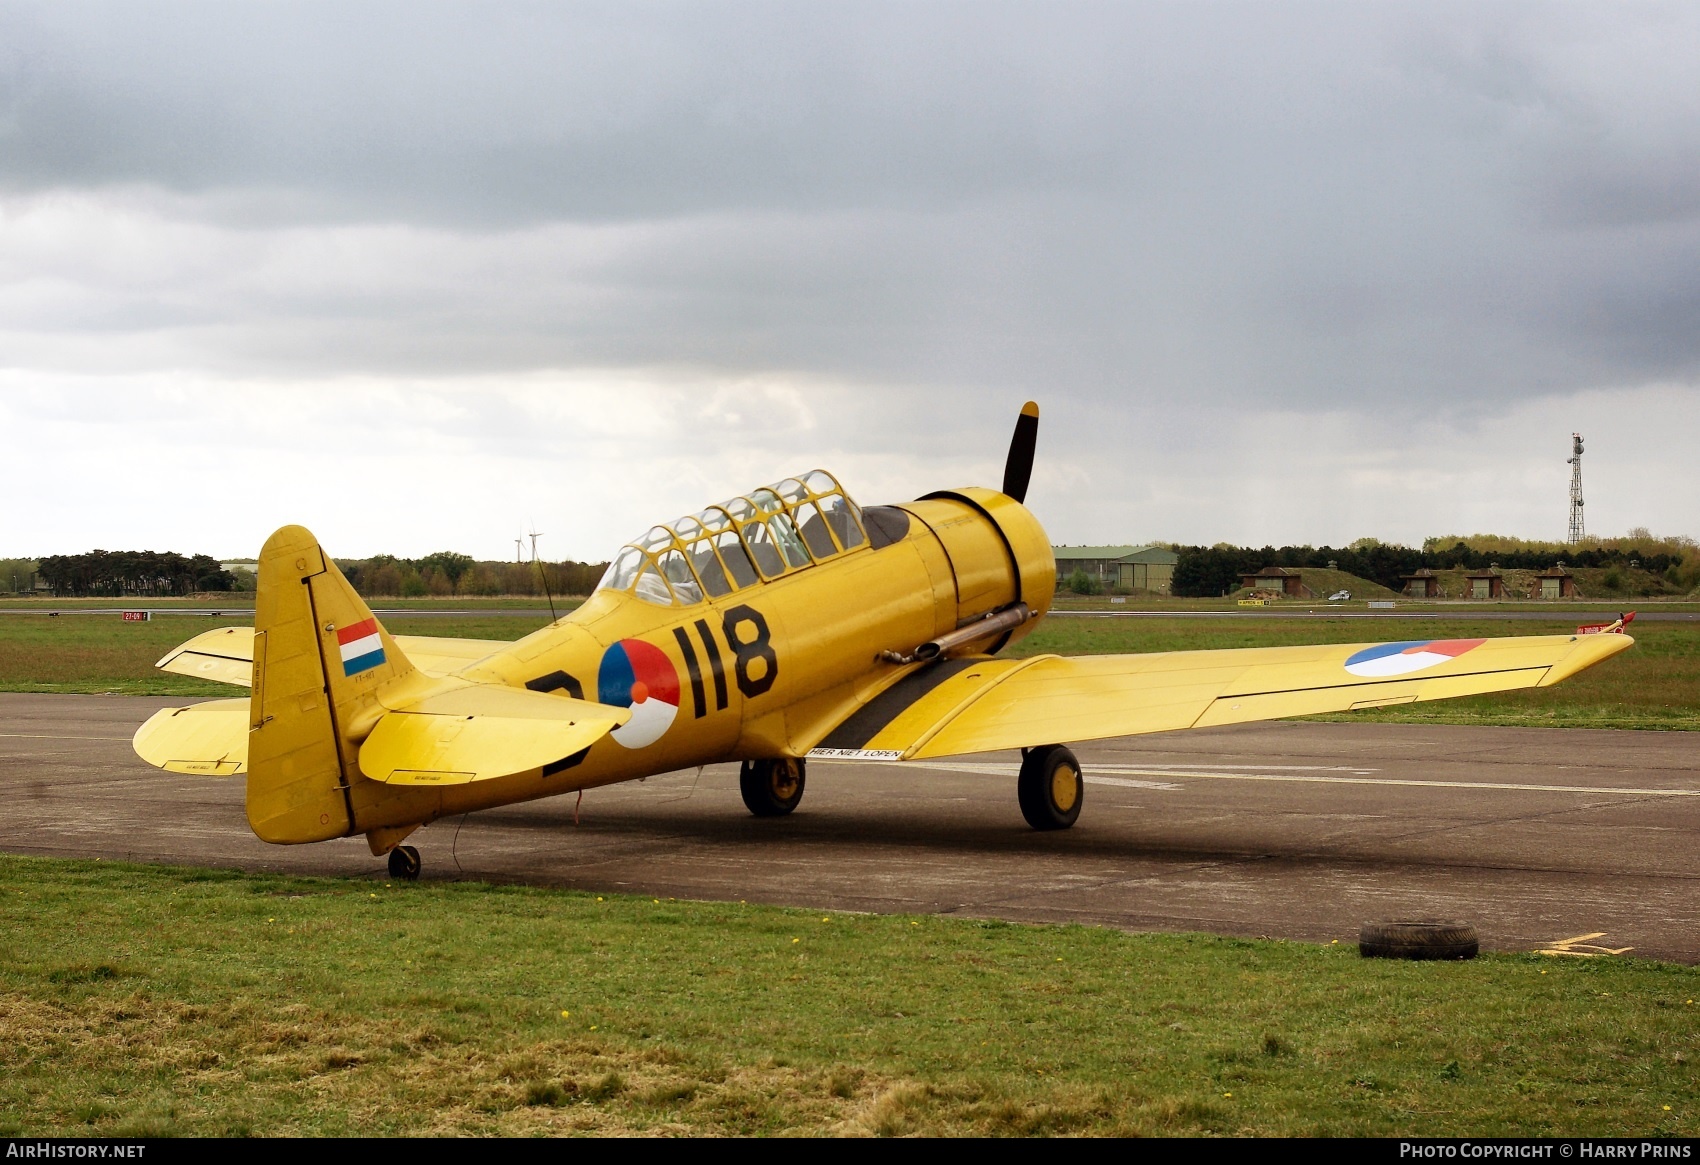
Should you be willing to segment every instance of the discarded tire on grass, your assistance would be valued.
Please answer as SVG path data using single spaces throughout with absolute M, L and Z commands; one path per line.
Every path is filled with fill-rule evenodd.
M 1361 929 L 1359 946 L 1361 957 L 1419 960 L 1464 960 L 1476 957 L 1479 947 L 1475 927 L 1465 923 L 1436 921 L 1366 923 Z

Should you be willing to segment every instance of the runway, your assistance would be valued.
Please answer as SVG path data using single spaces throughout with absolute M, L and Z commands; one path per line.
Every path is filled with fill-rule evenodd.
M 1027 829 L 1015 804 L 1013 753 L 911 765 L 811 762 L 803 806 L 789 819 L 755 820 L 741 806 L 734 765 L 677 773 L 586 794 L 577 827 L 570 796 L 439 822 L 415 834 L 427 878 L 493 879 L 665 897 L 763 902 L 841 911 L 914 912 L 1350 943 L 1365 920 L 1436 917 L 1474 922 L 1487 949 L 1529 951 L 1576 939 L 1567 950 L 1700 961 L 1700 736 L 1684 733 L 1279 722 L 1101 742 L 1076 748 L 1089 779 L 1085 809 L 1075 829 L 1043 835 Z M 0 850 L 377 879 L 384 869 L 358 837 L 307 847 L 268 847 L 247 831 L 241 781 L 183 778 L 151 770 L 129 751 L 133 729 L 170 698 L 0 694 Z
M 1179 619 L 1251 620 L 1270 619 L 1495 621 L 1600 623 L 1625 610 L 1636 610 L 1636 622 L 1700 622 L 1700 611 L 1635 608 L 1633 603 L 1595 601 L 1593 610 L 1543 609 L 1532 605 L 1513 608 L 1432 607 L 1388 610 L 1373 610 L 1327 606 L 1230 610 L 1185 608 L 1120 610 L 1094 609 L 1052 609 L 1046 618 Z M 373 608 L 373 614 L 384 619 L 433 618 L 542 618 L 546 612 L 532 608 L 397 608 Z M 154 617 L 221 618 L 244 624 L 252 621 L 253 607 L 237 608 L 151 608 Z M 57 610 L 42 606 L 0 608 L 0 615 L 95 616 L 113 618 L 135 608 L 69 607 Z

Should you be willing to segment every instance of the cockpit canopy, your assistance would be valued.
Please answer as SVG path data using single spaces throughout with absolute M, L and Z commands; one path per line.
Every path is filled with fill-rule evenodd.
M 695 604 L 798 571 L 830 558 L 868 545 L 859 509 L 828 472 L 817 470 L 762 488 L 649 531 L 619 551 L 597 588 L 632 592 L 641 600 L 662 606 Z

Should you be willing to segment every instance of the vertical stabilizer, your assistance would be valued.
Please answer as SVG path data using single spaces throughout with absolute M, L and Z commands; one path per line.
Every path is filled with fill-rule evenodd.
M 296 843 L 323 840 L 356 832 L 348 786 L 357 778 L 358 743 L 379 714 L 378 693 L 415 670 L 307 529 L 290 525 L 275 532 L 263 548 L 258 569 L 246 811 L 255 834 L 267 842 Z

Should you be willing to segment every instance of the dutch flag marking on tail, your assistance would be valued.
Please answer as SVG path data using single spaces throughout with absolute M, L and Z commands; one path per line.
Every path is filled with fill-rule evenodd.
M 375 618 L 369 618 L 361 622 L 338 630 L 337 637 L 346 677 L 352 677 L 370 670 L 385 663 L 386 658 Z

